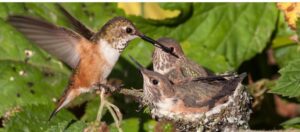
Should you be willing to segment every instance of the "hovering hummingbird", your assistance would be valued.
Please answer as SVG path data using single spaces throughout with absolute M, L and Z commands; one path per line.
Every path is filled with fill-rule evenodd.
M 127 45 L 129 41 L 138 37 L 142 38 L 144 40 L 149 42 L 155 46 L 161 48 L 167 52 L 170 51 L 169 49 L 138 31 L 131 21 L 122 17 L 115 17 L 110 20 L 96 33 L 90 30 L 71 15 L 66 10 L 59 6 L 60 9 L 67 18 L 75 27 L 76 32 L 66 28 L 57 26 L 41 20 L 25 16 L 9 16 L 8 22 L 25 35 L 30 40 L 34 42 L 38 46 L 63 61 L 74 69 L 69 81 L 69 83 L 63 94 L 59 100 L 57 106 L 50 116 L 49 120 L 59 111 L 76 97 L 83 93 L 91 91 L 93 86 L 99 84 L 105 84 L 106 79 L 111 72 L 120 55 Z
M 167 116 L 171 116 L 175 114 L 182 115 L 187 115 L 195 113 L 201 113 L 206 112 L 218 105 L 227 102 L 229 98 L 227 97 L 231 96 L 237 87 L 245 77 L 247 73 L 243 73 L 239 75 L 227 75 L 226 79 L 223 75 L 218 75 L 207 77 L 202 77 L 194 78 L 192 81 L 179 83 L 177 84 L 172 84 L 169 79 L 165 76 L 157 72 L 151 71 L 144 68 L 137 62 L 131 58 L 138 67 L 142 74 L 143 78 L 143 85 L 144 97 L 147 103 L 149 103 L 155 115 L 160 114 Z
M 198 77 L 204 77 L 214 75 L 212 72 L 200 65 L 187 58 L 184 53 L 180 45 L 176 40 L 169 38 L 161 38 L 157 40 L 157 41 L 163 45 L 171 49 L 173 53 L 177 55 L 178 57 L 164 53 L 164 51 L 158 48 L 155 48 L 152 58 L 153 58 L 153 67 L 154 71 L 164 75 L 168 77 L 168 79 L 172 81 L 174 83 L 178 83 L 185 79 L 189 78 Z

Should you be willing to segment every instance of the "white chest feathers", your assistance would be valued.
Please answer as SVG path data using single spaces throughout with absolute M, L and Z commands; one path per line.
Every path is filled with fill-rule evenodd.
M 98 43 L 100 44 L 99 48 L 100 52 L 101 52 L 108 63 L 109 65 L 113 67 L 117 61 L 120 55 L 119 51 L 117 49 L 113 48 L 111 44 L 110 44 L 106 41 L 101 39 Z
M 159 101 L 156 105 L 159 110 L 163 113 L 165 112 L 169 112 L 171 110 L 174 105 L 174 98 L 169 98 L 165 99 L 161 101 Z

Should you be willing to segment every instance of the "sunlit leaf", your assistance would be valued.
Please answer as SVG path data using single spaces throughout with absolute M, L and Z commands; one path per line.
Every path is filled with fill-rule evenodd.
M 193 56 L 194 60 L 207 67 L 211 67 L 211 70 L 219 72 L 237 68 L 242 62 L 249 59 L 264 49 L 275 27 L 275 22 L 278 12 L 276 11 L 275 4 L 269 3 L 264 3 L 256 4 L 252 3 L 242 4 L 230 4 L 194 3 L 192 7 L 192 15 L 178 25 L 171 25 L 165 24 L 162 20 L 161 24 L 150 21 L 137 17 L 132 17 L 132 19 L 140 30 L 150 36 L 155 38 L 164 37 L 171 37 L 183 43 L 183 48 L 186 44 L 190 44 L 191 49 L 185 50 L 184 48 L 186 54 L 190 57 L 192 57 L 191 53 L 199 53 L 198 56 Z M 150 46 L 145 46 L 144 42 L 143 42 L 133 46 L 129 46 L 125 53 L 126 54 L 131 54 L 144 64 L 150 63 L 151 57 Z M 223 65 L 223 68 L 212 66 L 216 64 L 208 61 L 215 58 L 206 57 L 211 55 L 209 54 L 214 54 L 217 56 L 222 56 L 226 59 L 219 59 L 218 64 Z M 180 3 L 177 3 L 178 8 L 182 8 Z M 175 9 L 175 5 L 171 8 Z M 208 52 L 203 52 L 204 50 Z

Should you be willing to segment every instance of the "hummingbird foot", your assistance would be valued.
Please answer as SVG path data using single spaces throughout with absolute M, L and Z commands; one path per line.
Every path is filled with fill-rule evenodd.
M 106 91 L 105 95 L 107 93 L 111 93 L 116 91 L 120 91 L 121 89 L 124 85 L 123 84 L 121 85 L 116 86 L 108 84 L 103 84 L 99 83 L 95 85 L 97 86 L 93 88 L 96 90 L 102 91 L 100 90 L 104 89 Z

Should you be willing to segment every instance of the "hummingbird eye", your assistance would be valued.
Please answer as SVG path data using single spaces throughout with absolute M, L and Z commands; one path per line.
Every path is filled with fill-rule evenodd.
M 170 47 L 170 51 L 173 52 L 174 52 L 174 47 Z
M 157 85 L 159 82 L 159 81 L 154 79 L 153 81 L 152 79 L 152 83 L 153 85 Z
M 126 33 L 130 34 L 130 32 L 131 34 L 133 30 L 131 29 L 133 28 L 128 27 L 126 29 Z

